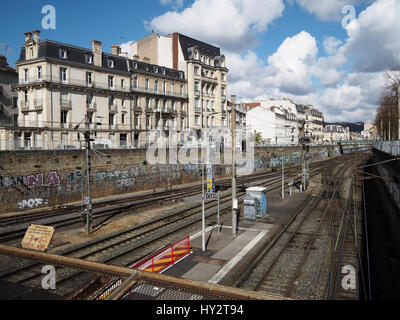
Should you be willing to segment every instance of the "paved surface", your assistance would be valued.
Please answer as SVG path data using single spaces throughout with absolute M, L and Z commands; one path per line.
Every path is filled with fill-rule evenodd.
M 259 218 L 255 221 L 243 220 L 243 206 L 241 209 L 241 215 L 237 237 L 233 240 L 231 224 L 231 216 L 227 215 L 221 219 L 222 227 L 219 233 L 216 224 L 216 217 L 206 220 L 206 251 L 202 252 L 202 234 L 201 230 L 191 236 L 191 246 L 193 250 L 192 254 L 182 260 L 162 273 L 205 282 L 220 284 L 227 284 L 229 277 L 234 277 L 238 272 L 256 253 L 261 246 L 265 246 L 274 236 L 279 231 L 281 226 L 293 215 L 309 194 L 305 193 L 294 192 L 292 196 L 287 195 L 283 201 L 278 191 L 274 191 L 267 194 L 267 216 L 264 218 Z

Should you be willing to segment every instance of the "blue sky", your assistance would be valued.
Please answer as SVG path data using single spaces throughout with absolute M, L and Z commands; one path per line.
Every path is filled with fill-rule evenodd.
M 195 0 L 106 1 L 100 0 L 71 1 L 57 0 L 27 0 L 19 1 L 3 0 L 0 15 L 0 54 L 4 54 L 4 47 L 8 44 L 7 55 L 9 63 L 14 67 L 24 41 L 24 32 L 41 29 L 41 38 L 54 40 L 88 48 L 95 39 L 103 42 L 103 49 L 109 53 L 111 45 L 137 40 L 149 34 L 152 29 L 159 33 L 164 34 L 176 31 L 219 46 L 225 54 L 230 72 L 230 94 L 236 94 L 242 102 L 271 97 L 289 97 L 300 103 L 312 103 L 321 109 L 329 120 L 345 120 L 364 121 L 373 120 L 374 114 L 380 91 L 377 79 L 386 71 L 400 62 L 395 52 L 398 48 L 391 43 L 392 39 L 386 35 L 392 31 L 400 32 L 398 24 L 391 11 L 400 12 L 399 0 Z M 42 8 L 46 5 L 53 5 L 56 10 L 56 30 L 42 30 Z M 356 22 L 352 31 L 343 29 L 341 9 L 347 4 L 353 5 L 356 10 Z M 375 42 L 388 51 L 377 51 L 369 55 L 357 49 L 365 45 L 373 46 Z M 376 56 L 385 57 L 387 64 L 375 64 Z M 325 51 L 327 44 L 335 44 L 330 52 Z M 375 31 L 374 26 L 380 26 L 382 34 Z M 357 97 L 345 105 L 351 96 Z M 386 24 L 382 26 L 382 16 Z M 386 14 L 391 17 L 385 20 Z

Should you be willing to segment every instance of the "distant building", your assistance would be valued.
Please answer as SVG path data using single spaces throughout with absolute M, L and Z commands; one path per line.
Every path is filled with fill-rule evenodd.
M 324 141 L 328 142 L 332 142 L 334 143 L 340 141 L 345 141 L 350 140 L 350 134 L 349 129 L 348 127 L 344 128 L 343 126 L 339 125 L 326 125 L 324 129 Z
M 310 105 L 304 106 L 305 110 L 305 116 L 306 114 L 305 125 L 306 135 L 310 137 L 312 142 L 321 142 L 323 141 L 324 131 L 324 118 L 322 112 Z

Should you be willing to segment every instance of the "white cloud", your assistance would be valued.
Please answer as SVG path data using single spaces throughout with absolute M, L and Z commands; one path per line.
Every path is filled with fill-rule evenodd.
M 377 72 L 400 67 L 400 43 L 398 39 L 400 31 L 400 1 L 396 0 L 377 0 L 359 15 L 358 19 L 352 22 L 347 30 L 348 38 L 341 49 L 345 55 L 358 59 L 354 65 L 354 70 L 360 72 Z
M 164 14 L 145 22 L 146 28 L 157 32 L 166 34 L 178 31 L 212 44 L 217 44 L 227 50 L 238 52 L 257 41 L 256 34 L 267 31 L 269 24 L 274 20 L 280 17 L 285 7 L 283 0 L 195 0 L 191 6 L 184 9 L 180 12 L 169 11 Z
M 340 46 L 343 42 L 341 40 L 337 39 L 334 37 L 328 37 L 324 39 L 323 44 L 325 52 L 329 55 L 333 55 L 336 54 L 339 44 Z
M 342 19 L 344 15 L 342 15 L 342 10 L 344 6 L 350 5 L 354 6 L 364 2 L 369 2 L 372 0 L 310 0 L 296 0 L 297 4 L 308 12 L 317 16 L 320 20 L 325 21 L 338 21 Z

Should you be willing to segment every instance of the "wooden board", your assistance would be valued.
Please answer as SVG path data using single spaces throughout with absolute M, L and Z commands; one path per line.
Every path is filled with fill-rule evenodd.
M 23 248 L 37 250 L 41 251 L 45 251 L 48 247 L 50 243 L 54 233 L 54 229 L 53 227 L 38 225 L 32 225 L 28 229 L 23 239 L 21 244 Z

